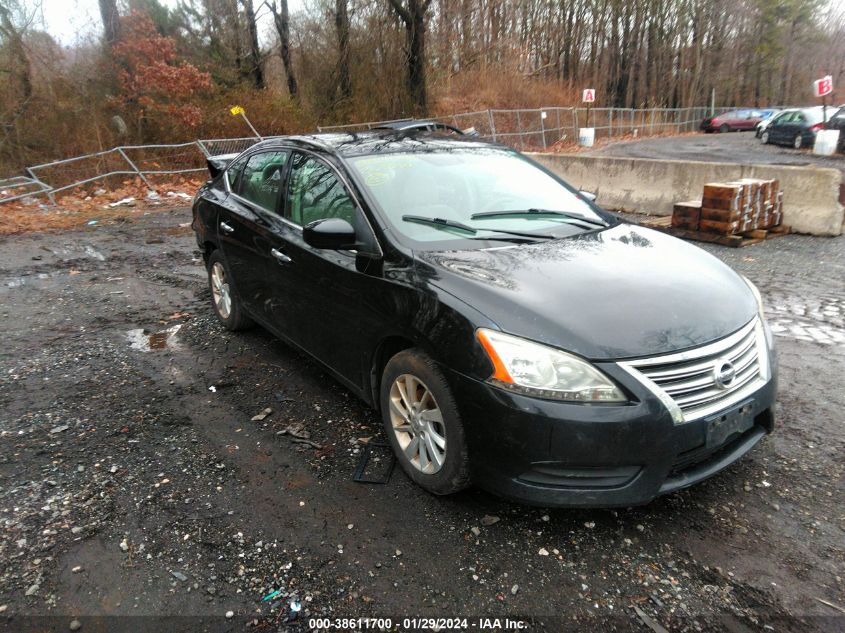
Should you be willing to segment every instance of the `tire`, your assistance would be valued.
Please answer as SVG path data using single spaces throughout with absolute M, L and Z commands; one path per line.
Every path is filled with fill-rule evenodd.
M 793 147 L 796 149 L 801 149 L 803 146 L 803 138 L 801 134 L 799 134 L 801 133 L 797 134 L 793 140 Z
M 234 331 L 246 329 L 252 326 L 253 322 L 246 313 L 230 281 L 232 276 L 220 251 L 215 249 L 208 258 L 207 267 L 209 287 L 211 294 L 211 301 L 214 312 L 220 322 L 227 330 Z
M 760 139 L 763 144 L 769 144 L 769 132 L 765 131 L 761 134 Z
M 722 124 L 719 129 L 720 133 L 727 133 L 731 131 L 730 125 L 726 124 Z
M 443 374 L 432 359 L 419 349 L 409 349 L 398 353 L 389 360 L 382 374 L 380 389 L 380 402 L 385 433 L 398 461 L 408 477 L 425 490 L 436 495 L 448 495 L 467 488 L 470 484 L 469 462 L 463 426 L 455 400 Z

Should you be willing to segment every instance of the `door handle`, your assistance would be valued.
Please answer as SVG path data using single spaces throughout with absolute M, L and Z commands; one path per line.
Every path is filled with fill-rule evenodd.
M 274 248 L 270 252 L 273 257 L 280 263 L 286 264 L 291 262 L 292 260 L 291 258 L 280 251 Z
M 231 226 L 225 222 L 220 221 L 222 222 L 219 223 L 219 227 L 225 232 L 229 234 L 233 233 L 235 229 Z

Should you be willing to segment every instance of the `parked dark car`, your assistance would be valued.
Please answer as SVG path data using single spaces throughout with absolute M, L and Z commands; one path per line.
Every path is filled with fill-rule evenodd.
M 509 148 L 465 139 L 391 132 L 280 138 L 261 142 L 221 168 L 210 162 L 212 177 L 195 198 L 193 226 L 207 265 L 213 307 L 223 327 L 236 331 L 255 322 L 319 360 L 342 384 L 381 412 L 385 434 L 407 476 L 430 492 L 447 495 L 474 483 L 510 498 L 543 505 L 608 506 L 639 504 L 710 477 L 747 453 L 773 426 L 776 374 L 772 336 L 764 321 L 760 297 L 753 285 L 707 252 L 665 234 L 620 221 L 535 162 Z
M 763 143 L 768 143 L 791 146 L 797 149 L 814 144 L 816 133 L 825 126 L 823 108 L 819 107 L 798 109 L 774 120 L 762 133 L 760 138 Z
M 832 107 L 828 109 L 828 114 L 829 118 L 825 125 L 825 129 L 835 130 L 839 130 L 839 137 L 837 145 L 837 152 L 845 152 L 845 105 L 834 111 Z M 834 112 L 831 116 L 830 112 Z
M 756 138 L 760 138 L 767 128 L 775 121 L 796 110 L 795 107 L 791 109 L 787 109 L 776 111 L 770 116 L 761 120 L 755 127 L 755 134 Z
M 743 131 L 754 130 L 759 122 L 765 118 L 761 110 L 743 109 L 724 112 L 714 117 L 708 117 L 704 119 L 700 125 L 700 129 L 708 133 L 715 132 L 719 132 L 724 133 L 734 131 Z

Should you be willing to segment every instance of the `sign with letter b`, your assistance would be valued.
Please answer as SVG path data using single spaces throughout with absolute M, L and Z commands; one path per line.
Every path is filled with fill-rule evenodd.
M 814 93 L 816 97 L 823 97 L 833 92 L 832 76 L 828 75 L 814 82 Z

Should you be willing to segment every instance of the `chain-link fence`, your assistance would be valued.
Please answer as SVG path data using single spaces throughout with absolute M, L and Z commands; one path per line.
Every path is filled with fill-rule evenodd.
M 494 109 L 456 114 L 435 119 L 465 130 L 472 129 L 483 139 L 496 141 L 521 149 L 544 149 L 561 142 L 576 142 L 581 128 L 594 128 L 595 139 L 619 138 L 625 136 L 650 136 L 659 134 L 691 132 L 697 130 L 701 122 L 711 111 L 709 107 L 636 109 L 618 108 L 549 107 L 532 109 Z M 322 132 L 349 132 L 375 128 L 394 121 L 376 121 L 338 126 L 322 126 L 317 129 Z
M 646 136 L 668 133 L 681 133 L 697 130 L 702 119 L 712 111 L 708 108 L 639 109 L 564 107 L 550 107 L 531 109 L 493 109 L 453 114 L 435 119 L 464 130 L 473 130 L 477 137 L 503 143 L 519 149 L 545 149 L 561 143 L 577 142 L 580 128 L 593 128 L 596 139 Z M 240 153 L 258 141 L 257 137 L 197 140 L 190 143 L 123 146 L 108 150 L 28 167 L 25 176 L 0 179 L 0 204 L 31 196 L 46 195 L 55 203 L 54 194 L 97 181 L 107 182 L 114 178 L 138 177 L 153 190 L 156 177 L 205 172 L 205 159 L 211 156 Z M 393 120 L 318 127 L 318 132 L 356 132 L 403 120 Z

